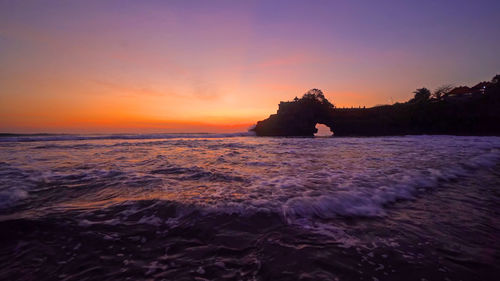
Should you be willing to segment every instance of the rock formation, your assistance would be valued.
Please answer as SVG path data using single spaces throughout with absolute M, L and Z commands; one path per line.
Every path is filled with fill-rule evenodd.
M 305 94 L 302 98 L 287 102 L 280 102 L 277 114 L 271 115 L 268 119 L 258 122 L 254 130 L 258 136 L 312 136 L 318 131 L 315 127 L 317 123 L 325 124 L 331 128 L 333 117 L 333 112 L 334 106 L 325 98 L 323 93 L 317 89 L 312 89 Z
M 327 100 L 321 90 L 313 89 L 307 92 L 302 98 L 280 103 L 277 113 L 264 120 L 258 122 L 253 130 L 259 136 L 312 136 L 318 131 L 315 127 L 318 123 L 326 125 L 334 132 L 334 136 L 368 136 L 391 135 L 422 134 L 486 135 L 500 135 L 500 85 L 498 74 L 491 82 L 482 82 L 471 88 L 469 92 L 464 94 L 459 91 L 450 88 L 448 93 L 440 93 L 431 98 L 430 91 L 425 88 L 418 89 L 415 93 L 415 97 L 408 102 L 367 108 L 353 108 L 349 109 L 337 108 Z M 442 87 L 438 90 L 442 92 Z

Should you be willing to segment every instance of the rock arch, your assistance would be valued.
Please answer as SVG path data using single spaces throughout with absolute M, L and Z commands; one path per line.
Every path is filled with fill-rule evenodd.
M 301 99 L 296 98 L 292 101 L 280 103 L 277 113 L 264 120 L 258 122 L 253 130 L 260 136 L 314 136 L 317 130 L 315 126 L 319 123 L 328 126 L 333 133 L 333 124 L 334 106 L 328 101 L 320 90 L 316 89 L 312 89 L 305 94 Z

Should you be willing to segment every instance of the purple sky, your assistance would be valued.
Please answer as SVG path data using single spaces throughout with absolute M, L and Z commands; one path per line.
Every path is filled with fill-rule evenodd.
M 414 89 L 425 86 L 432 89 L 444 84 L 464 85 L 490 79 L 500 71 L 500 15 L 500 1 L 10 1 L 0 0 L 0 119 L 0 131 L 30 132 L 35 131 L 119 131 L 142 130 L 175 131 L 179 129 L 227 131 L 238 130 L 274 112 L 279 101 L 292 99 L 311 88 L 321 88 L 333 103 L 340 106 L 368 106 L 408 100 Z

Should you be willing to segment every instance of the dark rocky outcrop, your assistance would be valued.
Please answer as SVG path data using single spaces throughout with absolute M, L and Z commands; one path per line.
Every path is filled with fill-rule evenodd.
M 330 127 L 334 124 L 330 121 L 334 121 L 333 114 L 334 106 L 326 99 L 321 91 L 317 89 L 312 89 L 299 99 L 297 98 L 293 101 L 280 103 L 277 114 L 271 115 L 268 119 L 258 122 L 254 130 L 258 136 L 313 136 L 316 131 L 315 125 L 319 122 Z
M 319 123 L 330 127 L 335 136 L 368 136 L 391 135 L 422 134 L 486 135 L 500 135 L 500 85 L 498 74 L 491 82 L 482 82 L 465 92 L 463 87 L 457 90 L 450 88 L 447 93 L 442 93 L 443 88 L 439 89 L 440 93 L 432 97 L 431 92 L 424 88 L 416 90 L 414 98 L 407 102 L 368 108 L 354 108 L 348 109 L 336 108 L 326 99 L 321 91 L 317 89 L 310 90 L 301 98 L 296 98 L 292 101 L 280 103 L 277 113 L 264 120 L 258 122 L 253 130 L 259 136 L 313 136 L 317 130 L 315 126 Z

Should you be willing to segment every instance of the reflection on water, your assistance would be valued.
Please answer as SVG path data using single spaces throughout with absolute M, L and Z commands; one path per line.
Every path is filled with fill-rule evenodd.
M 92 138 L 64 136 L 64 140 L 0 141 L 0 256 L 0 279 L 11 280 L 57 279 L 70 280 L 121 280 L 125 279 L 172 280 L 227 280 L 322 279 L 409 280 L 494 280 L 499 270 L 498 264 L 499 198 L 497 188 L 500 183 L 500 139 L 495 137 L 463 137 L 441 136 L 361 138 L 310 138 L 202 137 L 198 135 L 156 139 L 135 137 L 119 138 Z

